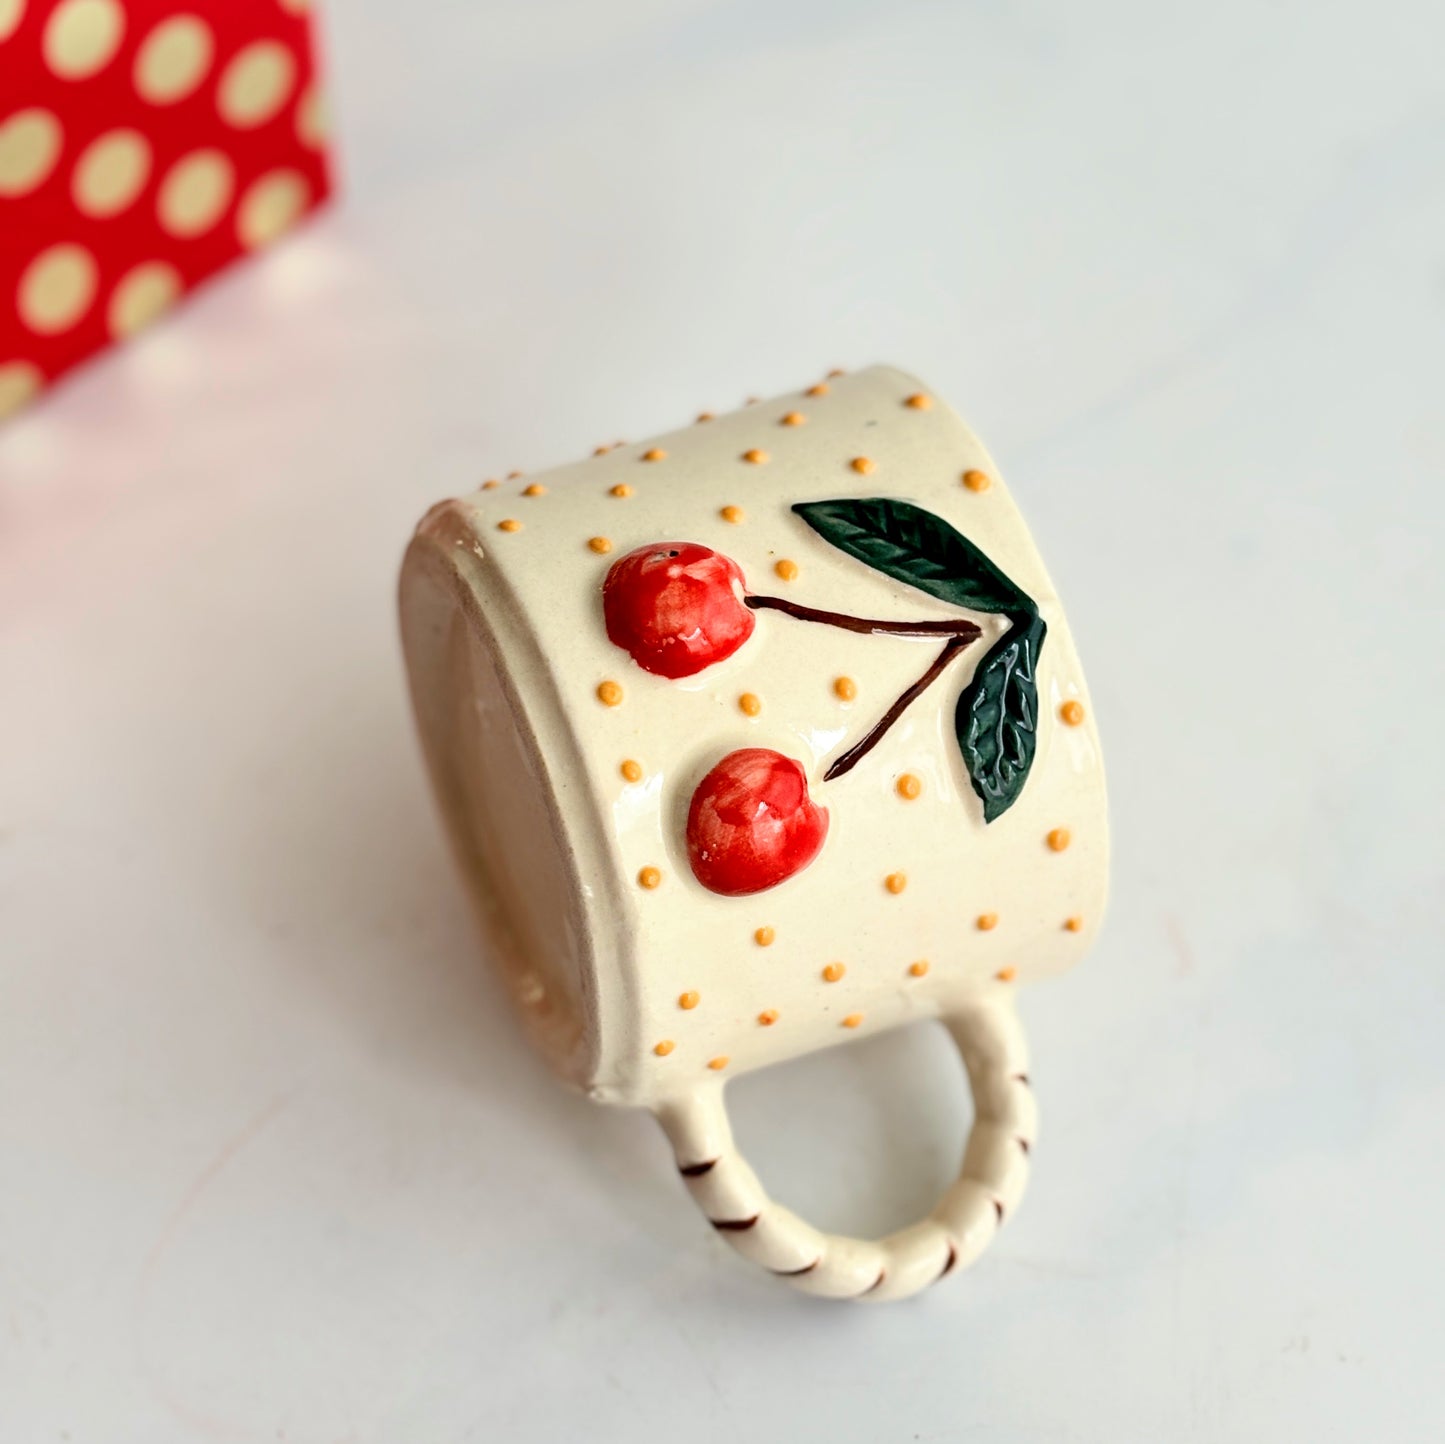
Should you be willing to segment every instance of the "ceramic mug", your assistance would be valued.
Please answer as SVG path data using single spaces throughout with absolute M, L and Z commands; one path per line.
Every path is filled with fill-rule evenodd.
M 1105 788 L 1091 706 L 1062 608 L 994 463 L 962 421 L 915 378 L 876 366 L 636 445 L 619 444 L 535 478 L 515 477 L 434 507 L 420 524 L 401 571 L 401 623 L 415 709 L 434 786 L 464 875 L 529 1036 L 557 1074 L 598 1101 L 651 1108 L 669 1137 L 688 1190 L 722 1239 L 805 1292 L 837 1298 L 900 1298 L 975 1260 L 1014 1211 L 1025 1185 L 1036 1115 L 1013 997 L 1018 984 L 1069 968 L 1091 943 L 1105 902 L 1107 861 Z M 769 1198 L 733 1143 L 723 1103 L 726 1080 L 745 1071 L 929 1016 L 945 1021 L 966 1064 L 976 1113 L 959 1178 L 925 1220 L 877 1242 L 826 1235 Z

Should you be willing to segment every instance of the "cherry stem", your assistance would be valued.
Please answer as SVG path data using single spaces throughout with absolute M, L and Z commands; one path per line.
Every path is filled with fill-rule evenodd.
M 929 668 L 903 692 L 873 728 L 857 743 L 830 765 L 824 774 L 824 781 L 828 781 L 847 773 L 877 744 L 912 702 L 926 690 L 979 632 L 975 626 L 972 636 L 958 635 L 951 637 Z
M 745 600 L 747 606 L 753 610 L 772 609 L 799 620 L 833 626 L 857 633 L 923 637 L 946 636 L 964 644 L 981 636 L 981 628 L 973 622 L 961 619 L 906 622 L 863 618 L 804 606 L 779 597 L 763 595 L 749 595 Z

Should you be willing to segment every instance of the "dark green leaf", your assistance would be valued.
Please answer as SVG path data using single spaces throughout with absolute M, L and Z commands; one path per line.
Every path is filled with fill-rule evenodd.
M 1033 614 L 1036 608 L 1031 598 L 1006 576 L 977 547 L 942 518 L 910 503 L 889 498 L 834 500 L 795 504 L 792 509 L 828 542 L 872 568 L 954 606 L 976 611 Z
M 958 701 L 955 717 L 956 733 L 973 788 L 983 803 L 985 823 L 994 821 L 1016 801 L 1027 778 L 1036 751 L 1038 719 L 1036 670 L 1047 627 L 1036 613 L 1014 616 L 1012 627 L 985 656 Z

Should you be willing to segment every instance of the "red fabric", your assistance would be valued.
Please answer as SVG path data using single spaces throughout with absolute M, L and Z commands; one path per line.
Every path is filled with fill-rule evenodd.
M 141 262 L 164 261 L 178 273 L 184 292 L 244 253 L 236 220 L 251 184 L 279 169 L 296 173 L 305 183 L 307 211 L 330 193 L 329 167 L 324 148 L 304 142 L 298 131 L 298 109 L 315 85 L 317 68 L 309 15 L 277 0 L 80 0 L 94 20 L 96 6 L 112 5 L 125 21 L 119 45 L 95 73 L 74 79 L 55 73 L 46 60 L 47 26 L 54 55 L 56 12 L 77 0 L 20 0 L 19 23 L 0 43 L 0 160 L 6 123 L 19 113 L 38 107 L 58 122 L 62 133 L 60 156 L 37 186 L 8 196 L 0 185 L 0 373 L 33 365 L 46 383 L 113 340 L 106 307 L 117 283 Z M 112 217 L 93 218 L 79 210 L 71 193 L 76 161 L 95 138 L 118 128 L 139 131 L 150 147 L 150 172 L 134 200 Z M 214 43 L 210 65 L 193 91 L 171 104 L 155 104 L 140 96 L 135 77 L 136 54 L 157 25 L 176 15 L 194 16 L 208 28 Z M 93 257 L 98 275 L 93 297 L 78 318 L 53 334 L 39 334 L 25 322 L 20 296 L 23 280 L 35 259 L 60 242 L 81 246 Z M 235 184 L 228 202 L 210 227 L 193 237 L 169 234 L 160 222 L 156 198 L 171 166 L 199 148 L 222 151 L 234 167 Z M 250 129 L 228 123 L 218 106 L 218 92 L 232 58 L 257 41 L 279 42 L 294 63 L 295 77 L 276 113 Z M 16 0 L 0 0 L 0 17 L 15 13 Z

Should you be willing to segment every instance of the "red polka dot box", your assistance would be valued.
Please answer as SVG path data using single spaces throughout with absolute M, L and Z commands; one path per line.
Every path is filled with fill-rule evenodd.
M 14 411 L 84 357 L 141 329 L 211 273 L 274 239 L 320 202 L 330 189 L 312 31 L 304 0 L 0 0 L 0 418 Z

